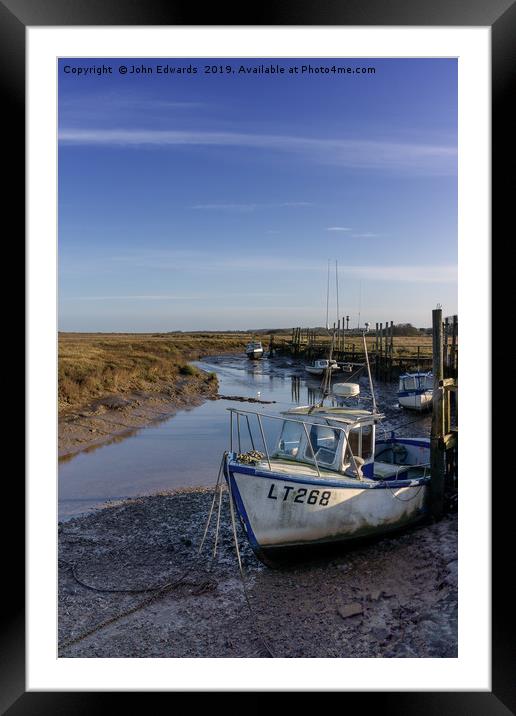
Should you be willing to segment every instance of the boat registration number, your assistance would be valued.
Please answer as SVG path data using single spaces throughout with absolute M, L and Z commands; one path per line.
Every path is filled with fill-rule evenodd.
M 286 501 L 290 500 L 297 503 L 302 503 L 312 505 L 318 505 L 323 506 L 328 505 L 331 497 L 331 491 L 324 491 L 316 489 L 309 490 L 305 488 L 295 488 L 284 484 L 282 491 L 272 482 L 267 496 L 269 499 Z

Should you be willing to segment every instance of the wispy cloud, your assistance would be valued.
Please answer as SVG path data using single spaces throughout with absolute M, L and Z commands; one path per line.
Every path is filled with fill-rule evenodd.
M 313 202 L 299 201 L 292 201 L 290 202 L 283 202 L 279 204 L 279 206 L 286 207 L 303 207 L 314 206 Z
M 191 206 L 192 209 L 199 210 L 212 210 L 235 211 L 240 211 L 244 212 L 249 211 L 254 211 L 258 205 L 256 204 L 234 203 L 210 203 L 206 204 L 198 204 Z
M 173 295 L 103 295 L 75 296 L 61 297 L 61 301 L 125 301 L 130 300 L 159 301 L 192 300 L 196 301 L 209 299 L 211 303 L 217 300 L 212 293 L 201 293 L 194 295 L 183 296 Z M 221 298 L 283 298 L 290 294 L 271 292 L 226 292 Z
M 382 236 L 382 234 L 374 233 L 370 232 L 366 232 L 364 233 L 358 233 L 352 234 L 352 238 L 374 238 Z
M 235 211 L 243 211 L 241 212 L 253 211 L 257 209 L 290 207 L 294 208 L 299 207 L 308 207 L 313 206 L 313 202 L 298 201 L 300 202 L 263 203 L 226 203 L 220 202 L 200 204 L 193 205 L 189 208 L 196 210 L 212 210 Z
M 347 232 L 352 230 L 348 227 L 334 226 L 330 227 L 327 227 L 326 231 L 339 232 Z
M 121 295 L 99 296 L 90 296 L 70 297 L 66 300 L 94 301 L 117 300 L 195 300 L 200 297 L 189 295 L 190 296 L 167 295 Z
M 193 146 L 213 146 L 246 148 L 279 152 L 295 153 L 313 161 L 358 169 L 378 169 L 412 171 L 436 174 L 455 174 L 457 149 L 453 146 L 399 143 L 383 141 L 308 137 L 253 134 L 232 132 L 189 131 L 185 130 L 77 129 L 60 129 L 59 138 L 61 143 L 69 145 L 94 145 L 136 147 Z
M 214 273 L 220 275 L 226 272 L 241 272 L 240 279 L 244 277 L 244 272 L 293 273 L 307 273 L 313 276 L 316 271 L 325 275 L 327 270 L 326 264 L 318 267 L 310 260 L 297 259 L 291 256 L 279 256 L 269 257 L 261 255 L 223 255 L 204 252 L 182 250 L 135 252 L 131 254 L 113 256 L 111 261 L 141 268 L 179 272 L 192 271 L 197 275 Z M 439 265 L 374 265 L 350 265 L 339 262 L 339 274 L 344 278 L 377 281 L 421 283 L 454 283 L 457 279 L 457 267 L 451 264 Z

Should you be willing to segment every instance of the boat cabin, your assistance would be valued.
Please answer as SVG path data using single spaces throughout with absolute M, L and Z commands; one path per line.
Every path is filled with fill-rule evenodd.
M 431 391 L 433 391 L 433 374 L 430 372 L 427 373 L 420 372 L 416 373 L 409 373 L 401 375 L 399 379 L 399 392 Z
M 289 417 L 283 423 L 277 447 L 271 455 L 271 459 L 289 460 L 314 466 L 319 470 L 328 470 L 354 477 L 372 477 L 374 471 L 375 425 L 384 416 L 363 410 L 354 410 L 343 408 L 303 408 L 293 409 L 283 414 Z
M 339 367 L 336 361 L 334 360 L 323 359 L 319 359 L 314 361 L 313 366 L 315 368 L 324 370 L 331 366 L 333 368 Z

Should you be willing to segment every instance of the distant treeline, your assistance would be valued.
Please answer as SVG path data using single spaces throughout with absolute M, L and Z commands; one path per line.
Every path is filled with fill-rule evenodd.
M 163 332 L 151 334 L 155 337 L 159 337 L 170 336 L 180 334 L 201 337 L 209 337 L 215 335 L 250 335 L 257 336 L 274 335 L 289 336 L 292 332 L 292 327 L 287 328 L 268 328 L 214 331 L 183 331 L 179 330 L 175 331 Z M 432 335 L 432 328 L 418 328 L 409 323 L 401 323 L 393 325 L 393 336 L 411 336 Z M 323 326 L 317 326 L 309 329 L 316 335 L 321 336 L 328 336 L 328 329 Z M 358 327 L 346 329 L 346 333 L 355 334 L 361 334 L 363 327 Z M 369 329 L 369 335 L 376 335 L 376 326 L 370 324 Z M 304 330 L 308 327 L 302 327 Z

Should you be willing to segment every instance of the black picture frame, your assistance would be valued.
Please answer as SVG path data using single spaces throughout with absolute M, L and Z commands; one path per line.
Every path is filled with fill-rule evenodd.
M 4 206 L 10 215 L 24 216 L 25 76 L 25 30 L 27 26 L 118 25 L 295 25 L 406 26 L 482 26 L 492 28 L 492 205 L 493 227 L 493 263 L 503 249 L 502 231 L 512 226 L 509 215 L 514 198 L 509 179 L 514 163 L 514 116 L 509 110 L 509 102 L 514 89 L 516 62 L 516 5 L 514 0 L 436 0 L 429 2 L 414 0 L 323 0 L 313 4 L 300 0 L 278 1 L 273 5 L 249 4 L 237 10 L 214 4 L 201 10 L 194 3 L 154 0 L 0 0 L 0 83 L 9 142 L 15 149 L 15 160 L 9 165 L 9 181 L 4 190 Z M 510 577 L 512 554 L 505 546 L 510 544 L 510 504 L 494 484 L 492 551 L 493 586 L 492 601 L 492 692 L 354 692 L 346 694 L 346 707 L 359 695 L 361 707 L 378 705 L 384 714 L 432 714 L 503 715 L 516 712 L 514 653 L 514 621 Z M 5 569 L 7 577 L 3 592 L 2 626 L 0 648 L 0 712 L 15 716 L 26 714 L 80 714 L 112 708 L 114 699 L 129 694 L 134 708 L 156 694 L 77 692 L 26 692 L 25 681 L 24 542 L 23 519 L 10 527 Z M 7 487 L 7 504 L 21 506 L 25 502 L 23 481 L 11 479 Z M 511 280 L 510 267 L 503 268 L 500 260 L 497 283 Z M 502 316 L 493 313 L 492 335 L 502 327 Z M 492 352 L 492 360 L 501 359 L 501 346 Z

